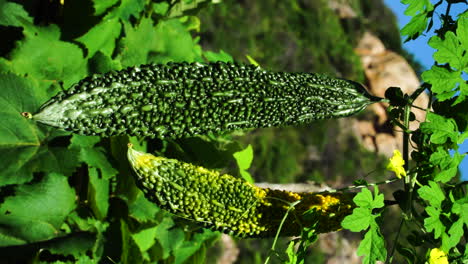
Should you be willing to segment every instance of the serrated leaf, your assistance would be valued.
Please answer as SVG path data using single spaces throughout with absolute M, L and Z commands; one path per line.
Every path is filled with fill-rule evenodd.
M 376 263 L 379 259 L 381 261 L 385 261 L 387 256 L 387 251 L 385 246 L 385 242 L 380 232 L 378 225 L 375 222 L 371 224 L 371 227 L 360 244 L 357 251 L 357 256 L 365 256 L 362 263 L 368 264 L 372 264 Z
M 464 233 L 463 228 L 463 223 L 462 219 L 460 219 L 453 223 L 448 232 L 448 234 L 442 234 L 442 247 L 440 248 L 446 252 L 450 251 L 449 250 L 457 245 Z
M 460 72 L 451 71 L 445 68 L 438 66 L 434 65 L 430 70 L 423 72 L 422 77 L 425 82 L 432 84 L 432 91 L 438 95 L 439 100 L 443 101 L 451 98 L 455 93 L 453 90 L 460 81 Z
M 436 239 L 440 237 L 445 231 L 446 228 L 444 224 L 441 222 L 440 217 L 441 212 L 439 208 L 431 207 L 433 206 L 429 206 L 424 210 L 428 213 L 429 217 L 425 218 L 424 221 L 424 225 L 427 231 L 430 232 L 434 231 L 434 238 Z
M 461 70 L 465 67 L 464 63 L 463 54 L 465 49 L 461 46 L 459 41 L 457 37 L 453 32 L 450 31 L 445 34 L 445 39 L 443 40 L 437 36 L 433 36 L 429 41 L 428 44 L 432 47 L 437 50 L 433 55 L 434 60 L 441 64 L 449 63 L 451 67 Z
M 426 13 L 421 13 L 414 16 L 413 16 L 410 22 L 404 26 L 401 30 L 401 34 L 405 36 L 408 36 L 406 40 L 404 41 L 406 42 L 410 40 L 415 39 L 427 28 L 427 24 L 428 18 Z
M 76 39 L 79 42 L 83 43 L 87 49 L 88 53 L 87 57 L 93 57 L 96 52 L 99 51 L 108 56 L 112 55 L 114 51 L 115 45 L 116 40 L 120 34 L 121 28 L 121 24 L 117 18 L 113 18 L 109 19 L 105 19 L 97 25 L 91 28 L 87 33 L 80 37 Z
M 0 208 L 0 224 L 1 228 L 0 232 L 3 236 L 16 238 L 23 241 L 32 242 L 51 239 L 61 234 L 60 228 L 67 215 L 75 208 L 75 191 L 69 186 L 66 176 L 54 173 L 46 175 L 40 182 L 30 185 L 22 185 L 16 188 L 15 195 L 7 197 Z M 0 246 L 8 246 L 11 240 L 5 241 L 0 241 Z
M 378 189 L 376 185 L 375 188 L 375 200 L 372 195 L 372 194 L 369 190 L 365 188 L 353 198 L 353 200 L 357 206 L 365 208 L 373 209 L 376 208 L 380 208 L 384 206 L 384 198 L 383 194 L 378 194 Z
M 10 60 L 7 61 L 11 70 L 19 74 L 27 75 L 32 78 L 39 81 L 40 89 L 50 89 L 51 86 L 57 85 L 58 82 L 63 82 L 64 88 L 68 88 L 71 84 L 75 83 L 87 75 L 86 66 L 82 51 L 77 45 L 60 40 L 60 29 L 55 25 L 51 25 L 47 27 L 35 27 L 31 26 L 24 29 L 25 39 L 19 43 L 9 56 Z
M 429 112 L 427 115 L 427 122 L 421 123 L 420 127 L 422 132 L 431 135 L 430 138 L 431 142 L 435 144 L 444 144 L 450 138 L 452 142 L 456 143 L 458 139 L 458 130 L 456 122 L 452 119 L 448 119 L 442 116 Z
M 367 229 L 372 221 L 376 218 L 372 215 L 372 211 L 371 210 L 367 208 L 358 207 L 354 209 L 352 214 L 345 217 L 341 224 L 343 228 L 347 229 L 353 232 L 358 232 Z
M 440 187 L 437 183 L 433 181 L 429 181 L 429 186 L 426 185 L 421 187 L 418 191 L 419 196 L 423 199 L 427 200 L 431 206 L 435 207 L 436 208 L 441 208 L 442 200 L 443 202 L 446 198 L 444 193 Z
M 120 59 L 123 66 L 130 66 L 152 62 L 164 63 L 170 61 L 201 61 L 201 52 L 197 51 L 201 48 L 195 43 L 190 34 L 180 21 L 173 19 L 159 22 L 154 28 L 153 21 L 149 18 L 143 18 L 138 26 L 134 28 L 128 23 L 124 22 L 124 27 L 126 36 L 119 42 L 120 52 Z
M 401 3 L 409 6 L 405 10 L 404 14 L 408 16 L 413 16 L 417 14 L 417 13 L 421 13 L 433 10 L 433 6 L 430 0 L 402 0 Z

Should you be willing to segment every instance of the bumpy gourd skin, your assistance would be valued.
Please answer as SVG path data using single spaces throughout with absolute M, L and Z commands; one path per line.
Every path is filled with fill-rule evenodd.
M 368 105 L 381 99 L 369 95 L 361 85 L 355 82 L 311 73 L 295 73 L 273 72 L 251 65 L 218 62 L 209 64 L 191 63 L 148 64 L 85 78 L 65 92 L 61 92 L 44 104 L 36 114 L 24 114 L 39 122 L 85 135 L 132 135 L 164 138 L 169 137 L 176 138 L 221 131 L 225 132 L 241 129 L 294 125 L 305 123 L 315 120 L 348 116 L 361 111 Z
M 341 228 L 340 223 L 345 216 L 351 213 L 354 206 L 352 199 L 353 195 L 348 193 L 298 193 L 260 188 L 227 174 L 222 175 L 218 172 L 175 160 L 155 156 L 134 150 L 130 147 L 128 151 L 128 158 L 137 176 L 137 182 L 147 198 L 163 208 L 178 216 L 204 224 L 206 227 L 241 237 L 270 237 L 275 235 L 283 218 L 291 203 L 301 200 L 290 213 L 283 226 L 281 235 L 286 236 L 299 235 L 303 226 L 312 226 L 316 223 L 316 229 L 318 233 L 335 231 Z M 311 209 L 316 209 L 312 214 L 304 214 Z

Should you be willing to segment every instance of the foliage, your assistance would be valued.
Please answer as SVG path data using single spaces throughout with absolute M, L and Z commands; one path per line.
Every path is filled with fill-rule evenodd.
M 403 129 L 403 160 L 392 158 L 388 168 L 402 175 L 400 166 L 404 164 L 404 173 L 408 175 L 404 179 L 404 190 L 395 191 L 394 196 L 401 209 L 401 223 L 393 242 L 387 261 L 392 262 L 395 248 L 409 263 L 424 263 L 427 259 L 428 263 L 465 263 L 468 258 L 465 239 L 466 224 L 464 207 L 467 199 L 465 182 L 459 183 L 456 178 L 459 164 L 466 154 L 458 152 L 459 146 L 467 139 L 466 124 L 466 116 L 457 116 L 453 110 L 459 104 L 466 104 L 466 74 L 468 67 L 466 37 L 468 26 L 467 10 L 461 14 L 450 14 L 450 7 L 455 4 L 467 4 L 462 1 L 441 1 L 435 4 L 425 1 L 402 0 L 408 6 L 405 14 L 412 16 L 412 20 L 401 30 L 402 34 L 407 36 L 406 42 L 415 39 L 425 32 L 434 33 L 427 44 L 437 50 L 434 54 L 435 63 L 432 68 L 422 73 L 424 82 L 418 90 L 412 94 L 404 94 L 397 88 L 388 89 L 386 95 L 390 102 L 390 111 L 394 124 Z M 367 227 L 368 216 L 364 216 L 363 205 L 359 205 L 342 223 L 343 227 L 355 232 Z M 368 256 L 363 261 L 368 261 L 376 249 L 383 249 L 382 236 L 377 233 L 374 237 L 379 239 L 369 242 L 368 238 L 371 231 L 368 231 L 360 246 L 358 253 L 363 253 Z M 412 108 L 411 103 L 426 90 L 433 99 L 425 110 Z M 420 127 L 412 131 L 408 126 L 414 111 L 424 110 L 427 114 L 425 120 L 420 120 Z M 435 14 L 443 2 L 445 2 L 445 15 L 440 15 L 441 27 L 432 31 L 433 20 L 438 18 Z M 409 166 L 409 143 L 416 149 L 411 152 L 413 163 Z M 371 259 L 385 261 L 386 252 L 378 257 Z M 368 196 L 364 199 L 370 205 L 373 200 L 372 196 Z M 391 219 L 382 219 L 382 226 Z M 366 191 L 365 188 L 357 197 Z M 402 233 L 410 235 L 402 237 Z M 433 111 L 430 105 L 434 105 Z
M 2 122 L 0 129 L 0 157 L 1 161 L 0 182 L 0 249 L 2 261 L 13 262 L 31 261 L 38 262 L 64 261 L 70 263 L 108 261 L 118 263 L 167 262 L 182 263 L 191 259 L 204 262 L 206 248 L 218 238 L 218 233 L 197 228 L 192 234 L 184 232 L 185 225 L 146 200 L 134 184 L 126 157 L 121 150 L 129 138 L 104 138 L 73 135 L 27 121 L 18 114 L 24 111 L 36 111 L 41 104 L 60 90 L 67 89 L 74 83 L 86 76 L 144 63 L 175 61 L 204 61 L 205 54 L 191 33 L 199 27 L 198 18 L 184 16 L 196 10 L 210 1 L 175 1 L 156 3 L 144 0 L 132 1 L 87 1 L 77 5 L 70 1 L 50 1 L 39 6 L 27 3 L 21 4 L 1 0 L 0 30 L 10 36 L 2 50 L 0 61 L 0 103 Z M 197 161 L 209 167 L 220 166 L 219 161 L 233 160 L 232 154 L 240 148 L 227 137 L 213 138 L 201 137 L 191 142 L 198 148 Z M 183 142 L 153 140 L 139 143 L 175 155 Z M 207 52 L 207 58 L 229 58 L 228 54 Z M 217 162 L 208 154 L 202 155 L 203 150 L 217 156 Z M 191 159 L 189 149 L 185 148 L 182 153 Z
M 237 161 L 239 174 L 246 180 L 253 180 L 248 170 L 253 171 L 260 167 L 267 168 L 266 180 L 301 173 L 295 158 L 305 156 L 310 142 L 323 147 L 326 140 L 303 137 L 285 128 L 280 139 L 274 129 L 266 137 L 256 137 L 255 132 L 249 135 L 252 146 L 244 147 L 231 135 L 209 135 L 177 140 L 144 140 L 126 137 L 99 138 L 74 135 L 25 120 L 19 113 L 36 111 L 40 105 L 59 91 L 68 89 L 71 85 L 86 76 L 150 62 L 223 60 L 242 59 L 247 52 L 241 49 L 216 52 L 203 50 L 194 34 L 200 31 L 200 19 L 191 15 L 214 1 L 194 0 L 149 1 L 145 0 L 67 1 L 47 1 L 39 8 L 33 1 L 17 2 L 0 0 L 0 30 L 6 38 L 0 49 L 0 115 L 2 119 L 0 131 L 0 254 L 5 262 L 58 263 L 94 263 L 98 262 L 125 263 L 209 263 L 206 251 L 219 238 L 219 234 L 176 218 L 149 202 L 135 185 L 125 154 L 128 140 L 141 149 L 215 169 L 225 168 Z M 383 200 L 387 197 L 374 185 L 374 193 L 365 188 L 354 197 L 356 208 L 342 223 L 343 228 L 356 232 L 366 232 L 358 250 L 365 263 L 405 259 L 409 263 L 467 263 L 468 200 L 465 183 L 457 180 L 458 166 L 466 154 L 458 151 L 467 136 L 468 51 L 468 13 L 451 14 L 450 6 L 467 4 L 462 0 L 442 0 L 434 4 L 430 1 L 403 0 L 412 19 L 401 31 L 408 42 L 424 34 L 433 34 L 428 45 L 435 49 L 435 66 L 422 74 L 423 82 L 420 89 L 412 94 L 404 94 L 396 88 L 389 89 L 387 95 L 394 124 L 403 130 L 404 147 L 401 158 L 391 168 L 403 176 L 402 189 L 395 192 L 393 201 Z M 251 48 L 247 60 L 265 65 L 275 64 L 288 71 L 317 69 L 356 79 L 362 78 L 357 58 L 352 52 L 352 25 L 344 25 L 328 10 L 320 9 L 317 16 L 308 16 L 304 10 L 318 9 L 324 0 L 305 7 L 305 1 L 291 1 L 280 2 L 277 10 L 290 10 L 294 16 L 273 26 L 279 17 L 271 14 L 244 22 L 254 37 L 266 39 L 264 46 L 256 47 L 251 40 L 239 39 Z M 314 226 L 305 226 L 299 238 L 287 243 L 283 253 L 274 247 L 285 240 L 275 239 L 268 259 L 277 257 L 287 263 L 305 263 L 306 258 L 313 258 L 308 248 L 318 239 Z M 349 141 L 355 145 L 341 146 L 319 152 L 324 155 L 328 152 L 341 153 L 339 158 L 325 160 L 342 166 L 346 178 L 364 174 L 362 164 L 351 156 L 374 161 L 361 151 L 354 141 Z M 410 104 L 424 91 L 433 99 L 428 107 L 426 120 L 420 120 L 419 128 L 410 130 L 411 111 L 421 111 Z M 381 230 L 396 220 L 386 217 L 386 207 L 397 203 L 400 209 L 400 224 L 392 237 L 383 237 Z M 237 13 L 257 12 L 238 6 L 231 8 L 218 6 L 223 18 L 237 28 L 241 22 L 235 19 Z M 361 0 L 353 3 L 363 9 L 360 19 L 373 10 L 374 1 Z M 278 46 L 298 47 L 289 60 L 287 64 Z M 299 128 L 304 133 L 322 133 L 327 129 L 318 125 L 313 128 Z M 313 64 L 297 65 L 292 62 L 299 57 L 308 57 Z M 291 42 L 279 43 L 270 35 L 287 35 Z M 374 30 L 383 35 L 386 30 L 373 22 Z M 434 19 L 441 19 L 441 28 L 433 29 Z M 280 153 L 276 161 L 266 155 L 270 152 Z M 311 34 L 303 28 L 315 28 L 318 34 Z M 253 24 L 261 25 L 262 30 L 256 33 Z M 360 188 L 372 185 L 360 180 Z M 304 144 L 289 144 L 290 139 Z M 205 31 L 202 38 L 211 38 Z M 408 151 L 410 143 L 415 151 Z M 292 29 L 301 24 L 299 31 Z M 328 26 L 317 27 L 321 22 Z M 215 23 L 207 21 L 212 28 Z

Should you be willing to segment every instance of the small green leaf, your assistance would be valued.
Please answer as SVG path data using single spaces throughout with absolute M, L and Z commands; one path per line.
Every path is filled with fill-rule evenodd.
M 426 185 L 421 187 L 418 191 L 419 196 L 423 199 L 428 201 L 430 205 L 436 208 L 441 208 L 442 200 L 443 202 L 446 198 L 444 193 L 440 187 L 437 183 L 433 181 L 429 181 L 429 186 Z
M 360 244 L 357 251 L 357 256 L 365 256 L 363 260 L 363 264 L 374 264 L 378 260 L 385 261 L 387 257 L 387 251 L 385 246 L 385 242 L 381 233 L 380 234 L 379 226 L 374 222 L 370 225 L 371 227 Z
M 424 221 L 424 225 L 427 231 L 430 232 L 434 231 L 434 238 L 436 239 L 440 237 L 445 231 L 446 228 L 444 224 L 441 222 L 440 217 L 441 212 L 439 208 L 431 207 L 433 206 L 429 206 L 424 210 L 428 213 L 429 217 L 425 218 Z
M 406 40 L 404 41 L 406 42 L 410 40 L 415 39 L 426 29 L 427 25 L 428 18 L 426 13 L 420 13 L 415 16 L 413 16 L 410 22 L 404 26 L 401 30 L 401 34 L 405 36 L 408 36 Z
M 408 16 L 413 16 L 417 14 L 417 13 L 421 13 L 431 11 L 433 10 L 433 6 L 430 0 L 401 0 L 402 5 L 403 4 L 408 5 L 407 9 L 405 10 L 404 14 Z
M 370 209 L 358 207 L 354 209 L 352 214 L 345 217 L 341 224 L 343 228 L 347 229 L 353 232 L 358 232 L 367 229 L 372 221 L 374 221 L 375 217 Z
M 214 62 L 219 61 L 228 62 L 232 62 L 234 61 L 232 56 L 222 50 L 221 50 L 217 53 L 209 51 L 205 51 L 203 54 L 208 60 Z
M 383 207 L 384 205 L 383 200 L 384 202 L 384 195 L 382 194 L 378 194 L 378 188 L 379 187 L 375 186 L 375 200 L 372 195 L 372 194 L 369 190 L 365 188 L 353 198 L 353 200 L 357 206 L 370 209 L 379 208 Z
M 254 182 L 253 178 L 247 170 L 248 169 L 250 168 L 253 158 L 253 149 L 251 145 L 245 148 L 245 149 L 238 152 L 235 152 L 233 155 L 239 167 L 240 173 L 241 175 L 247 182 L 252 183 Z
M 154 245 L 157 234 L 157 226 L 154 227 L 145 229 L 144 229 L 132 235 L 133 238 L 140 249 L 141 253 L 142 252 L 146 251 Z
M 455 94 L 454 90 L 456 86 L 460 81 L 460 72 L 452 71 L 442 67 L 434 65 L 430 70 L 423 72 L 422 77 L 425 82 L 432 84 L 432 91 L 436 93 L 441 101 L 449 99 Z
M 458 141 L 458 130 L 456 122 L 452 119 L 448 119 L 442 116 L 429 112 L 427 115 L 427 121 L 421 124 L 420 127 L 422 132 L 427 134 L 431 134 L 430 139 L 432 143 L 437 144 L 443 144 L 449 139 L 455 143 Z
M 26 22 L 32 23 L 32 19 L 28 14 L 23 8 L 22 6 L 16 3 L 10 2 L 5 1 L 7 0 L 0 0 L 0 25 L 7 26 L 14 26 L 18 27 L 22 26 L 23 22 L 24 21 L 28 21 Z
M 93 5 L 95 12 L 94 14 L 98 16 L 99 15 L 103 14 L 106 10 L 118 2 L 120 0 L 93 0 Z

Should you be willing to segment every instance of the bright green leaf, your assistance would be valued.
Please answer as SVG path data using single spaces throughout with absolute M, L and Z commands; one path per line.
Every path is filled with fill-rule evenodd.
M 429 181 L 429 186 L 426 185 L 421 187 L 418 191 L 419 196 L 423 199 L 428 201 L 430 205 L 436 208 L 441 208 L 442 200 L 443 202 L 446 198 L 444 193 L 440 187 L 437 183 L 433 181 Z
M 429 206 L 424 210 L 428 213 L 429 217 L 425 218 L 424 221 L 424 225 L 427 231 L 430 232 L 434 231 L 434 238 L 436 239 L 440 237 L 445 231 L 446 229 L 445 225 L 441 222 L 440 217 L 441 212 L 439 208 L 431 207 L 433 206 Z
M 375 200 L 372 195 L 372 194 L 369 190 L 365 188 L 353 198 L 353 200 L 357 206 L 365 208 L 371 208 L 369 209 L 380 208 L 384 206 L 383 200 L 384 202 L 384 195 L 382 194 L 378 194 L 378 189 L 376 185 L 375 187 Z
M 404 26 L 401 30 L 401 34 L 409 37 L 404 41 L 408 41 L 414 39 L 415 39 L 426 29 L 427 25 L 428 18 L 426 13 L 420 13 L 413 17 L 412 18 L 410 22 Z
M 445 39 L 443 40 L 437 36 L 433 36 L 428 43 L 432 47 L 438 50 L 433 54 L 434 60 L 441 64 L 449 63 L 451 67 L 461 70 L 464 66 L 462 56 L 464 52 L 464 48 L 461 45 L 457 37 L 453 32 L 450 31 L 445 34 Z
M 22 185 L 16 188 L 14 196 L 6 197 L 0 208 L 0 238 L 7 237 L 25 241 L 32 242 L 51 239 L 61 234 L 60 228 L 67 215 L 75 208 L 75 192 L 69 185 L 66 177 L 55 173 L 48 174 L 40 181 L 31 185 Z M 6 241 L 0 240 L 0 246 L 6 246 L 11 242 L 11 238 Z
M 208 60 L 209 61 L 214 62 L 218 61 L 229 62 L 233 62 L 233 60 L 232 56 L 222 50 L 220 50 L 219 53 L 217 53 L 209 51 L 205 51 L 203 54 Z
M 137 197 L 136 197 L 135 201 L 129 204 L 129 216 L 135 219 L 140 222 L 155 221 L 156 219 L 155 217 L 157 212 L 161 211 L 160 210 L 154 203 L 152 203 L 145 198 L 142 192 L 139 192 Z
M 403 4 L 408 5 L 407 9 L 405 10 L 404 14 L 408 16 L 413 16 L 417 14 L 417 13 L 421 13 L 431 11 L 433 10 L 433 6 L 430 0 L 401 0 L 402 5 Z
M 163 258 L 166 259 L 171 253 L 174 249 L 180 247 L 184 240 L 184 233 L 181 229 L 177 228 L 170 229 L 175 225 L 172 219 L 167 217 L 163 219 L 163 220 L 158 226 L 157 224 L 157 229 L 156 233 L 157 233 L 156 239 L 160 244 L 163 250 Z
M 114 51 L 115 45 L 116 40 L 120 34 L 121 28 L 121 24 L 117 18 L 113 18 L 111 19 L 103 20 L 102 22 L 95 26 L 90 29 L 87 33 L 80 37 L 76 39 L 79 42 L 83 43 L 88 50 L 88 54 L 87 57 L 93 57 L 96 52 L 99 51 L 108 56 L 112 55 Z
M 367 208 L 358 207 L 354 209 L 352 214 L 345 217 L 341 224 L 343 228 L 350 230 L 353 232 L 358 232 L 367 229 L 372 221 L 376 218 L 372 215 L 372 211 L 371 210 Z
M 387 257 L 387 251 L 385 245 L 385 240 L 380 232 L 379 227 L 374 221 L 371 225 L 371 227 L 360 244 L 357 251 L 357 256 L 365 256 L 362 263 L 367 264 L 374 264 L 378 260 L 385 261 Z
M 432 91 L 438 95 L 439 100 L 443 101 L 451 98 L 456 93 L 453 91 L 456 87 L 456 86 L 460 81 L 460 72 L 455 72 L 439 66 L 434 65 L 430 70 L 423 72 L 422 77 L 425 82 L 432 84 Z
M 49 90 L 51 86 L 57 85 L 58 82 L 62 82 L 65 89 L 82 79 L 87 74 L 82 50 L 77 45 L 60 40 L 60 31 L 57 25 L 51 25 L 47 27 L 33 27 L 24 31 L 25 39 L 18 44 L 11 54 L 8 62 L 11 69 L 18 74 L 24 74 L 34 79 L 39 81 L 40 88 Z
M 456 246 L 460 241 L 460 240 L 464 233 L 463 228 L 463 221 L 460 219 L 453 223 L 452 225 L 448 231 L 448 234 L 442 234 L 442 249 L 446 252 L 447 252 L 452 248 Z
M 32 19 L 28 14 L 23 8 L 22 6 L 16 3 L 10 2 L 8 2 L 4 0 L 0 0 L 0 25 L 7 26 L 14 26 L 18 27 L 22 26 L 23 22 L 24 21 L 28 21 L 26 22 L 32 23 Z
M 120 0 L 94 0 L 93 3 L 93 4 L 95 11 L 95 15 L 99 15 L 103 14 L 106 10 L 118 2 Z
M 459 18 L 459 19 L 457 22 L 458 27 L 457 25 L 456 36 L 457 34 L 458 39 L 461 43 L 461 47 L 465 47 L 465 50 L 468 49 L 468 18 Z
M 250 168 L 253 158 L 253 149 L 251 145 L 248 145 L 246 148 L 238 152 L 235 152 L 233 155 L 236 160 L 240 170 L 246 170 Z
M 421 124 L 420 127 L 422 132 L 427 134 L 431 134 L 430 139 L 432 143 L 437 144 L 443 144 L 449 139 L 455 143 L 458 141 L 458 130 L 456 122 L 452 119 L 448 119 L 442 116 L 429 112 L 427 115 L 427 121 Z
M 155 225 L 155 227 L 144 229 L 132 235 L 141 252 L 147 251 L 150 248 L 154 245 L 157 232 L 158 229 Z

